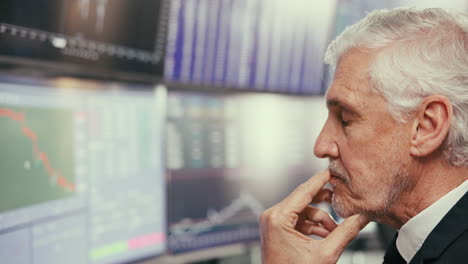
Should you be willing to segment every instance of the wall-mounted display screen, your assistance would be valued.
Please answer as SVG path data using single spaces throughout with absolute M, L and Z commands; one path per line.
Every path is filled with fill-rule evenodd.
M 221 0 L 217 1 L 205 0 L 173 0 L 171 4 L 167 45 L 165 78 L 169 81 L 195 85 L 209 86 L 213 89 L 233 89 L 298 94 L 323 94 L 322 88 L 323 56 L 334 17 L 335 1 L 327 1 L 323 2 L 295 0 L 288 1 L 272 0 Z
M 121 77 L 123 73 L 132 76 L 143 76 L 149 78 L 161 77 L 163 72 L 164 51 L 169 3 L 164 0 L 50 0 L 3 0 L 0 4 L 0 54 L 2 61 L 25 64 L 36 63 L 44 63 L 60 71 L 80 76 L 108 75 L 114 77 Z

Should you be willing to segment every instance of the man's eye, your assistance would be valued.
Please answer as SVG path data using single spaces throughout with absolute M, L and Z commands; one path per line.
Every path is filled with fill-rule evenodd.
M 343 127 L 346 127 L 350 125 L 351 123 L 351 117 L 350 117 L 348 112 L 344 111 L 343 111 L 339 114 L 339 118 L 341 123 Z
M 341 123 L 343 127 L 346 127 L 350 125 L 351 123 L 351 121 L 349 121 L 341 120 Z

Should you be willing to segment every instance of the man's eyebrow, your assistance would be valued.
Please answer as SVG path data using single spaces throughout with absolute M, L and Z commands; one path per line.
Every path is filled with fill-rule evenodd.
M 326 104 L 327 104 L 327 108 L 338 107 L 345 109 L 348 111 L 353 112 L 355 112 L 354 107 L 351 106 L 345 102 L 341 101 L 337 99 L 327 99 Z

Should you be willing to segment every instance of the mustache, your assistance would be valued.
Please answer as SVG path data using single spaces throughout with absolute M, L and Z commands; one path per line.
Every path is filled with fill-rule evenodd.
M 349 175 L 348 174 L 346 170 L 336 161 L 330 161 L 329 164 L 328 168 L 333 176 L 337 177 L 341 179 L 346 183 L 349 183 L 350 181 Z

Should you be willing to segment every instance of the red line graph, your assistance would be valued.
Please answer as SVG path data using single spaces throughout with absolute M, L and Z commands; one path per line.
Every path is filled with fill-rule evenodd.
M 38 160 L 41 160 L 48 175 L 50 179 L 54 180 L 56 178 L 58 186 L 66 190 L 74 192 L 76 187 L 74 183 L 68 181 L 58 170 L 54 169 L 51 165 L 48 157 L 46 153 L 40 151 L 38 144 L 37 136 L 35 132 L 28 127 L 25 122 L 25 118 L 23 113 L 17 112 L 7 108 L 0 108 L 0 116 L 3 116 L 15 121 L 21 126 L 21 131 L 27 138 L 31 140 L 32 144 L 32 150 L 34 158 Z

